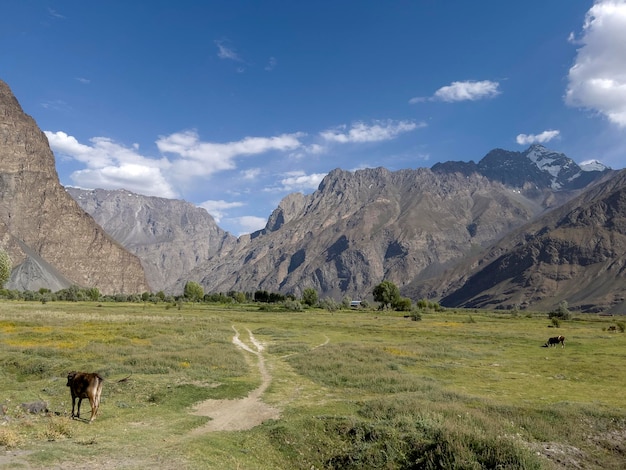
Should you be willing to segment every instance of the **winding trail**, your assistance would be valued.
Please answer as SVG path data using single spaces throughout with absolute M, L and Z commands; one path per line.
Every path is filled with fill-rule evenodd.
M 209 422 L 191 432 L 192 435 L 201 435 L 209 432 L 245 430 L 250 429 L 270 419 L 278 419 L 281 411 L 262 402 L 260 398 L 271 383 L 271 376 L 265 367 L 265 359 L 262 353 L 264 349 L 263 343 L 258 342 L 249 329 L 247 329 L 252 348 L 240 340 L 238 330 L 233 326 L 235 333 L 232 342 L 239 348 L 256 356 L 258 367 L 262 380 L 261 385 L 242 399 L 226 400 L 207 400 L 194 406 L 191 414 L 212 418 Z

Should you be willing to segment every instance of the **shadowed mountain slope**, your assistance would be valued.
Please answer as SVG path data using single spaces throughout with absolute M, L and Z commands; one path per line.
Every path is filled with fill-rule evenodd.
M 467 265 L 426 284 L 444 286 L 438 293 L 445 292 L 441 299 L 442 305 L 486 308 L 512 308 L 516 307 L 553 308 L 562 300 L 566 300 L 571 308 L 587 311 L 611 311 L 624 314 L 626 294 L 626 171 L 621 171 L 607 181 L 594 187 L 555 210 L 509 234 L 496 244 L 472 266 Z M 414 286 L 413 292 L 418 294 L 420 287 Z

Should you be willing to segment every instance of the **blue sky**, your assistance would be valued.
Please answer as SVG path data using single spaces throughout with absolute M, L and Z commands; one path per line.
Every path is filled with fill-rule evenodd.
M 208 209 L 221 227 L 236 235 L 259 229 L 282 198 L 293 191 L 312 193 L 326 174 L 334 168 L 349 170 L 382 166 L 391 170 L 426 167 L 445 160 L 478 161 L 492 149 L 523 150 L 536 141 L 581 163 L 594 158 L 615 169 L 623 169 L 626 150 L 626 0 L 564 0 L 511 2 L 502 0 L 302 1 L 165 1 L 3 0 L 0 10 L 0 78 L 8 83 L 24 109 L 48 136 L 62 185 L 87 188 L 124 189 L 144 194 L 183 199 Z

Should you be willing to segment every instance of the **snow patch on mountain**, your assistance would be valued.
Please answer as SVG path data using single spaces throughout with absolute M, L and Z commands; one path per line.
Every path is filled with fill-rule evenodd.
M 599 161 L 594 159 L 595 160 L 588 160 L 580 163 L 580 167 L 582 171 L 599 171 L 601 172 L 606 170 L 611 169 Z

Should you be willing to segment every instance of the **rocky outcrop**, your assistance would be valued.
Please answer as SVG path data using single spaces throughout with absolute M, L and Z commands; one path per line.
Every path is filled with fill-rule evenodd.
M 68 193 L 113 237 L 141 259 L 151 289 L 155 292 L 162 290 L 168 293 L 181 293 L 171 291 L 174 282 L 180 279 L 185 279 L 188 273 L 197 266 L 199 262 L 219 254 L 225 257 L 238 240 L 217 226 L 212 216 L 205 210 L 185 201 L 138 195 L 124 190 L 109 191 L 100 189 L 90 190 L 67 188 Z
M 108 235 L 66 192 L 60 184 L 54 162 L 54 157 L 45 136 L 31 117 L 25 114 L 7 84 L 0 80 L 0 243 L 9 253 L 15 266 L 7 287 L 33 290 L 74 284 L 87 287 L 96 286 L 104 293 L 138 293 L 148 289 L 143 269 L 138 258 L 130 253 Z

